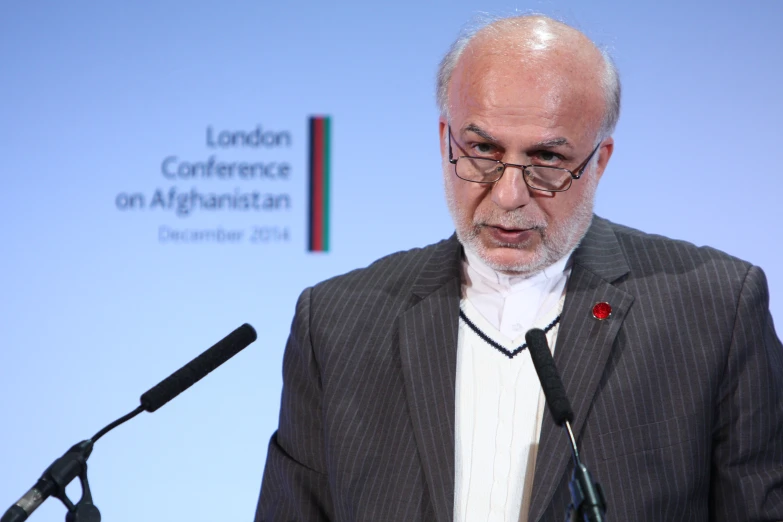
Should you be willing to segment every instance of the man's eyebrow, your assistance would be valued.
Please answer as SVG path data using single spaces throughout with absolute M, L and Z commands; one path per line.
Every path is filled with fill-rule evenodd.
M 475 133 L 484 139 L 493 142 L 497 142 L 497 140 L 490 134 L 476 125 L 471 123 L 471 124 L 467 125 L 465 129 L 466 133 L 468 131 Z
M 535 147 L 552 148 L 562 146 L 566 146 L 570 148 L 574 148 L 573 147 L 566 137 L 559 137 L 551 139 L 542 141 L 534 144 Z
M 565 146 L 573 149 L 573 146 L 566 137 L 558 137 L 538 142 L 532 145 L 533 147 L 548 148 L 553 148 L 561 146 Z M 486 131 L 473 123 L 466 125 L 465 131 L 473 132 L 482 138 L 488 141 L 497 143 L 499 141 Z

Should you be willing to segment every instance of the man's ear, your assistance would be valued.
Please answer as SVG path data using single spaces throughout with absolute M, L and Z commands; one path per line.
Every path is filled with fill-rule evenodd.
M 595 173 L 598 179 L 600 179 L 613 153 L 614 143 L 613 137 L 610 136 L 601 143 L 598 153 L 599 154 L 597 166 Z
M 448 125 L 447 121 L 441 117 L 439 120 L 439 132 L 440 150 L 442 158 L 446 158 L 448 153 L 447 149 L 446 138 L 447 140 Z

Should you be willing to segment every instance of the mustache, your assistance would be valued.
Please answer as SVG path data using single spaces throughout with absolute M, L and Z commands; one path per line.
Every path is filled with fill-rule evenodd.
M 509 230 L 523 230 L 534 229 L 543 230 L 547 228 L 547 222 L 542 216 L 527 216 L 511 213 L 509 214 L 488 215 L 476 216 L 474 219 L 474 226 L 479 227 L 485 227 L 487 226 L 503 228 Z

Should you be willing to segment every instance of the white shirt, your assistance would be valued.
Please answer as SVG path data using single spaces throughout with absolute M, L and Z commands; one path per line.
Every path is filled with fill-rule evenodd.
M 524 334 L 532 327 L 545 328 L 560 314 L 564 298 L 565 286 L 570 269 L 567 256 L 541 272 L 528 277 L 509 276 L 495 272 L 470 252 L 466 252 L 466 259 L 463 263 L 463 287 L 461 309 L 470 322 L 499 345 L 500 350 L 486 342 L 461 318 L 459 327 L 457 364 L 455 446 L 455 489 L 454 522 L 483 521 L 527 522 L 544 401 L 539 382 L 527 349 L 509 357 L 524 341 Z M 554 347 L 557 331 L 556 326 L 548 332 L 549 346 Z
M 556 306 L 564 293 L 567 277 L 570 273 L 570 253 L 552 265 L 531 276 L 511 276 L 500 273 L 489 267 L 474 254 L 465 248 L 465 261 L 463 261 L 463 278 L 462 295 L 480 312 L 483 317 L 506 337 L 512 339 L 517 337 L 531 328 L 534 318 Z

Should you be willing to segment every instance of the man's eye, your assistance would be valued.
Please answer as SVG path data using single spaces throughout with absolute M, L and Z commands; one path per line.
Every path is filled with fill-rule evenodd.
M 539 151 L 532 156 L 535 158 L 542 164 L 555 164 L 561 162 L 563 158 L 560 155 L 550 151 Z
M 487 155 L 491 154 L 495 152 L 495 148 L 492 144 L 486 143 L 478 143 L 472 146 L 474 151 L 480 155 Z

